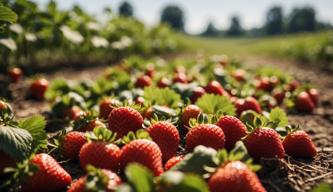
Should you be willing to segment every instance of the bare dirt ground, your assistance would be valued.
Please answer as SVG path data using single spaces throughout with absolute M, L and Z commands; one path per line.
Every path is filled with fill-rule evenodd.
M 259 173 L 260 178 L 268 191 L 276 192 L 299 191 L 309 191 L 315 186 L 324 181 L 333 185 L 333 73 L 322 71 L 318 69 L 289 61 L 265 58 L 252 57 L 244 59 L 244 63 L 248 67 L 258 67 L 266 65 L 274 66 L 283 70 L 291 74 L 302 82 L 306 81 L 314 84 L 319 90 L 321 99 L 320 106 L 312 115 L 289 114 L 290 123 L 300 124 L 311 136 L 318 148 L 318 155 L 315 159 L 306 161 L 301 159 L 295 159 L 288 157 L 283 160 L 267 159 L 262 161 L 263 168 Z M 15 90 L 12 104 L 18 117 L 25 117 L 30 115 L 44 112 L 50 110 L 47 103 L 28 101 L 24 101 L 24 93 L 26 92 L 27 82 L 19 87 L 10 87 Z M 70 80 L 76 80 L 86 78 L 94 80 L 104 73 L 105 66 L 101 67 L 95 67 L 87 69 L 69 69 L 48 74 L 46 78 L 50 80 L 61 77 Z

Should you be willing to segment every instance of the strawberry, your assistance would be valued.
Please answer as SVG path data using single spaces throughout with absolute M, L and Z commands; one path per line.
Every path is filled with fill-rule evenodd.
M 115 173 L 109 170 L 103 169 L 98 169 L 91 171 L 89 170 L 88 174 L 85 176 L 81 177 L 73 183 L 70 187 L 67 192 L 77 192 L 90 191 L 92 190 L 97 188 L 101 191 L 109 192 L 113 192 L 115 188 L 121 184 L 122 182 L 121 178 Z M 94 186 L 88 185 L 88 187 L 87 186 L 87 182 L 90 182 L 93 181 Z M 93 188 L 91 190 L 87 187 Z
M 0 111 L 3 110 L 7 109 L 8 107 L 7 103 L 3 101 L 0 100 Z
M 100 101 L 99 106 L 99 114 L 100 112 L 99 117 L 102 119 L 107 119 L 110 113 L 114 108 L 114 106 L 118 104 L 119 102 L 118 100 L 110 98 L 104 98 L 104 99 Z
M 238 81 L 245 81 L 245 77 L 246 71 L 242 69 L 238 69 L 236 70 L 231 73 L 232 77 Z
M 311 158 L 315 156 L 316 156 L 317 152 L 316 148 L 309 135 L 304 131 L 299 130 L 290 133 L 286 136 L 283 142 L 283 145 L 285 150 L 287 154 L 293 157 L 307 158 Z
M 295 80 L 294 80 L 290 82 L 287 86 L 286 90 L 292 92 L 296 90 L 300 85 L 299 81 Z
M 206 93 L 204 89 L 201 87 L 198 87 L 194 88 L 191 96 L 190 97 L 191 102 L 194 103 L 202 96 Z
M 244 143 L 251 157 L 258 159 L 262 157 L 267 158 L 274 158 L 272 157 L 284 158 L 285 154 L 285 152 L 279 135 L 274 129 L 268 128 L 257 128 L 252 132 L 245 138 Z
M 0 149 L 0 175 L 2 174 L 5 168 L 10 167 L 14 167 L 15 165 L 15 160 L 7 154 L 3 152 Z
M 132 131 L 134 132 L 139 129 L 142 128 L 143 120 L 143 119 L 140 113 L 134 109 L 130 107 L 120 107 L 113 110 L 112 111 L 109 116 L 108 123 L 109 121 L 109 129 L 113 132 L 117 133 L 118 138 L 122 137 L 128 133 L 128 132 Z
M 11 69 L 8 71 L 8 74 L 12 81 L 16 83 L 22 78 L 23 74 L 22 70 L 19 68 L 16 67 Z
M 37 154 L 32 158 L 31 163 L 37 166 L 38 170 L 34 172 L 32 176 L 29 175 L 24 182 L 22 186 L 22 191 L 30 192 L 35 191 L 59 191 L 67 187 L 71 183 L 72 179 L 70 175 L 64 170 L 54 158 L 49 155 L 45 153 L 40 153 L 42 154 Z
M 146 100 L 142 97 L 140 96 L 135 98 L 135 103 L 139 105 L 143 106 L 143 105 L 145 101 Z
M 188 82 L 186 74 L 182 72 L 179 72 L 175 74 L 172 80 L 173 83 L 186 83 Z
M 232 116 L 224 116 L 220 118 L 216 124 L 217 126 L 221 127 L 225 135 L 226 141 L 226 146 L 225 146 L 227 150 L 230 150 L 234 148 L 236 142 L 240 140 L 247 134 L 247 129 L 245 125 L 237 118 Z
M 63 114 L 65 118 L 69 118 L 71 120 L 79 120 L 80 117 L 86 114 L 85 113 L 85 112 L 80 109 L 80 108 L 76 106 L 74 106 L 64 109 Z
M 319 91 L 316 89 L 312 88 L 307 91 L 311 99 L 315 106 L 318 106 L 319 100 Z
M 237 100 L 235 105 L 236 107 L 237 115 L 240 116 L 242 112 L 248 110 L 252 110 L 258 113 L 262 113 L 262 110 L 258 102 L 255 98 L 251 97 L 248 97 L 244 99 L 239 99 Z
M 171 158 L 166 162 L 164 166 L 165 170 L 165 171 L 169 170 L 174 166 L 180 162 L 184 159 L 184 156 L 182 155 L 178 156 L 175 156 Z
M 216 149 L 216 150 L 224 148 L 225 144 L 225 137 L 224 133 L 222 129 L 216 125 L 210 124 L 201 124 L 197 126 L 190 129 L 186 136 L 186 147 L 187 151 L 192 151 L 196 146 L 201 145 L 202 145 Z
M 146 75 L 144 75 L 139 77 L 138 77 L 135 83 L 135 87 L 140 88 L 142 88 L 150 86 L 152 83 L 152 81 L 150 77 Z
M 87 142 L 87 140 L 84 132 L 73 131 L 68 133 L 64 136 L 64 137 L 61 143 L 61 150 L 62 154 L 65 158 L 74 160 L 78 159 L 81 147 Z
M 283 91 L 279 90 L 280 91 L 275 91 L 273 92 L 273 96 L 277 102 L 277 104 L 280 104 L 278 105 L 282 104 L 285 97 L 285 93 Z
M 169 80 L 167 78 L 163 77 L 158 81 L 157 85 L 159 88 L 163 88 L 167 87 L 171 84 Z
M 93 131 L 94 128 L 99 127 L 106 127 L 105 124 L 98 119 L 93 119 L 87 122 L 82 123 L 78 128 L 78 130 L 82 132 Z
M 44 96 L 46 91 L 48 88 L 48 84 L 49 84 L 47 80 L 43 78 L 41 78 L 36 80 L 31 84 L 30 88 L 30 92 L 32 97 L 38 100 L 44 100 Z
M 177 127 L 175 127 L 172 123 L 164 121 L 163 121 L 152 124 L 147 130 L 150 136 L 154 142 L 158 145 L 161 150 L 162 154 L 162 158 L 165 162 L 167 160 L 176 154 L 180 140 L 180 136 Z
M 117 171 L 119 167 L 119 160 L 121 152 L 121 151 L 117 145 L 103 141 L 91 141 L 86 143 L 82 146 L 82 147 L 80 151 L 79 156 L 81 167 L 85 169 L 88 164 L 92 165 L 98 168 L 107 169 L 114 171 Z
M 310 95 L 306 92 L 304 91 L 302 92 L 297 96 L 296 101 L 296 109 L 300 112 L 312 112 L 314 110 L 315 106 L 315 105 L 311 99 Z
M 211 192 L 218 192 L 222 191 L 231 192 L 266 192 L 260 181 L 255 173 L 250 170 L 245 164 L 239 161 L 233 161 L 228 163 L 217 169 L 217 170 L 210 178 L 208 182 L 209 187 Z
M 154 74 L 155 74 L 155 70 L 153 66 L 149 65 L 151 66 L 148 66 L 145 72 L 145 75 L 150 76 L 148 77 L 153 78 Z
M 268 77 L 261 77 L 260 79 L 256 81 L 255 85 L 257 89 L 265 91 L 271 91 L 273 87 L 271 85 Z
M 189 126 L 189 122 L 191 118 L 197 119 L 197 118 L 202 111 L 198 106 L 194 105 L 188 105 L 183 111 L 182 118 L 182 122 L 184 126 Z
M 206 87 L 205 86 L 205 91 L 208 93 L 219 95 L 227 95 L 227 93 L 222 86 L 218 81 L 211 81 L 211 83 L 210 81 Z
M 155 176 L 159 176 L 163 173 L 162 156 L 161 150 L 155 142 L 145 139 L 137 139 L 139 140 L 134 140 L 127 144 L 122 148 L 122 153 L 120 158 L 120 162 L 121 168 L 125 168 L 128 164 L 132 162 L 136 162 L 145 166 L 151 170 L 154 174 Z

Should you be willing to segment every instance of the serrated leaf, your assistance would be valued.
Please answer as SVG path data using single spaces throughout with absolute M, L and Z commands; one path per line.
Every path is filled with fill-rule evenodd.
M 194 150 L 194 152 L 186 155 L 183 160 L 173 167 L 172 170 L 178 170 L 184 172 L 188 172 L 195 173 L 201 175 L 202 175 L 206 172 L 204 168 L 206 166 L 213 167 L 215 164 L 213 159 L 216 154 L 216 150 L 203 146 L 197 146 Z
M 148 169 L 143 166 L 142 166 L 138 164 L 134 163 L 128 165 L 125 170 L 125 174 L 127 178 L 130 185 L 134 188 L 136 192 L 150 192 L 154 191 L 153 175 L 152 174 Z
M 200 97 L 196 103 L 196 105 L 200 107 L 203 111 L 203 112 L 211 114 L 218 114 L 231 115 L 235 115 L 236 110 L 234 106 L 231 102 L 229 98 L 225 96 L 221 96 L 212 94 L 205 94 L 204 96 Z
M 33 139 L 31 135 L 28 131 L 24 129 L 11 127 L 7 126 L 4 126 L 0 127 L 0 149 L 13 158 L 18 161 L 22 161 L 23 160 L 29 156 L 31 151 L 31 147 Z
M 47 144 L 47 135 L 45 130 L 46 122 L 44 117 L 39 115 L 38 115 L 25 119 L 21 120 L 19 123 L 19 127 L 28 131 L 31 135 L 33 139 L 32 149 L 34 150 L 38 150 L 40 148 L 45 148 Z
M 275 107 L 277 108 L 272 109 L 269 115 L 269 121 L 272 122 L 278 126 L 276 127 L 283 127 L 288 125 L 288 120 L 287 115 L 281 108 Z
M 172 107 L 177 107 L 177 105 L 181 102 L 181 98 L 179 94 L 178 94 L 174 91 L 168 88 L 160 89 L 161 88 L 152 87 L 148 87 L 144 89 L 144 94 L 143 96 L 145 100 L 151 102 L 148 104 L 153 105 L 158 105 Z
M 0 5 L 0 21 L 9 22 L 9 23 L 13 23 L 17 21 L 17 14 L 9 8 L 2 5 Z

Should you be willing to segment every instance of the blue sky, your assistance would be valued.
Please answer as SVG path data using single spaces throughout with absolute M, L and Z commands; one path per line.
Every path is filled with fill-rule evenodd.
M 218 28 L 226 28 L 229 24 L 229 19 L 231 15 L 236 14 L 240 16 L 244 27 L 249 28 L 259 26 L 264 22 L 266 11 L 273 5 L 282 5 L 286 14 L 295 6 L 312 5 L 317 11 L 318 18 L 327 22 L 333 23 L 333 0 L 278 0 L 274 1 L 268 0 L 178 0 L 128 0 L 135 7 L 135 15 L 149 25 L 153 25 L 159 22 L 160 13 L 163 7 L 169 4 L 176 4 L 182 7 L 186 16 L 186 30 L 191 33 L 198 33 L 205 29 L 207 21 L 213 20 Z M 79 4 L 86 10 L 94 14 L 99 14 L 104 7 L 109 6 L 115 11 L 122 0 L 56 0 L 61 8 L 65 9 L 69 8 L 74 4 Z M 45 5 L 49 0 L 34 0 L 41 5 Z

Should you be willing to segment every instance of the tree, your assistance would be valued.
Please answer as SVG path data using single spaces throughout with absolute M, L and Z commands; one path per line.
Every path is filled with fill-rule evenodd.
M 267 34 L 272 35 L 280 34 L 283 33 L 283 19 L 284 21 L 283 15 L 283 11 L 281 7 L 279 6 L 274 6 L 267 12 L 266 19 L 265 29 Z
M 169 25 L 173 28 L 180 31 L 184 31 L 184 16 L 183 12 L 181 8 L 175 5 L 169 5 L 163 9 L 161 16 L 161 23 L 165 23 Z
M 119 11 L 118 9 L 119 15 L 127 17 L 132 17 L 134 14 L 134 10 L 132 6 L 129 2 L 125 1 L 119 6 Z
M 213 36 L 211 37 L 215 36 L 215 37 L 219 35 L 219 32 L 214 25 L 215 24 L 211 21 L 209 21 L 207 25 L 207 26 L 206 30 L 201 34 L 204 36 Z
M 309 31 L 315 31 L 317 22 L 316 21 L 316 14 L 315 10 L 311 7 L 305 7 L 303 8 L 296 8 L 291 12 L 287 26 L 287 30 L 291 33 Z
M 244 31 L 241 25 L 240 18 L 238 16 L 234 16 L 232 17 L 231 18 L 231 23 L 229 28 L 226 33 L 226 35 L 231 36 L 240 36 L 244 34 Z

